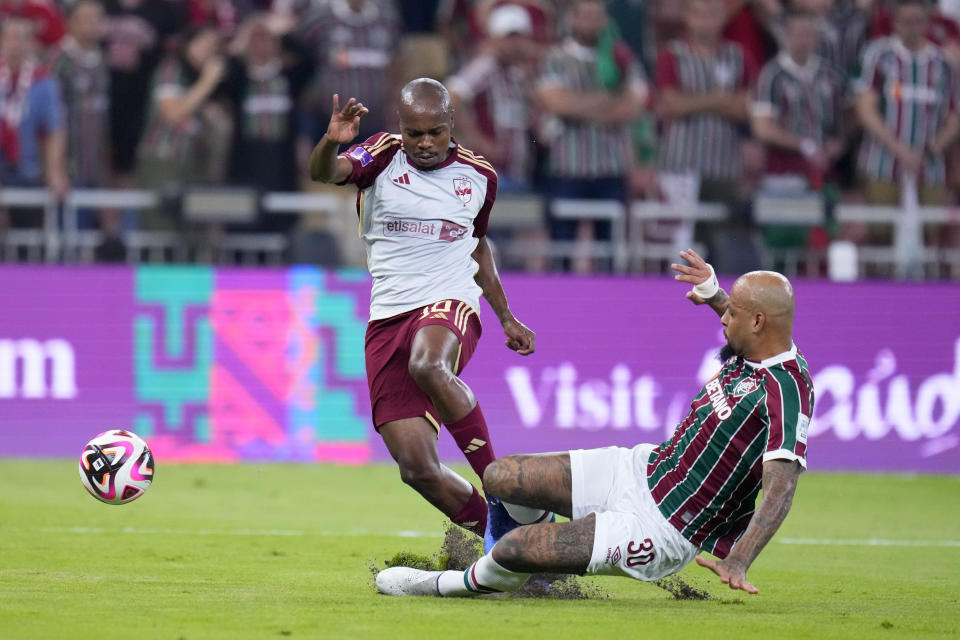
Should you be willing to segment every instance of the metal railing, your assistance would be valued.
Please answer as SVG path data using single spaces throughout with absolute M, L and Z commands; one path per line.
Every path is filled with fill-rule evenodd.
M 102 236 L 98 231 L 79 229 L 79 211 L 113 209 L 139 214 L 165 205 L 158 193 L 146 190 L 75 189 L 58 203 L 46 189 L 0 188 L 0 207 L 37 210 L 42 217 L 37 229 L 9 229 L 0 242 L 5 258 L 36 262 L 91 261 Z M 687 224 L 721 223 L 729 219 L 725 205 L 706 203 L 678 210 L 663 202 L 637 201 L 628 206 L 617 200 L 554 199 L 550 204 L 556 218 L 604 220 L 611 222 L 611 239 L 584 247 L 574 242 L 535 243 L 519 242 L 506 248 L 526 256 L 542 253 L 545 257 L 571 257 L 579 255 L 610 259 L 615 272 L 637 270 L 638 261 L 672 261 L 678 248 L 668 241 L 652 241 L 645 237 L 643 225 L 659 220 L 680 221 Z M 246 218 L 260 211 L 270 215 L 298 215 L 323 211 L 333 221 L 353 213 L 346 211 L 349 198 L 329 193 L 274 192 L 259 194 L 251 190 L 216 187 L 184 192 L 179 202 L 184 219 L 214 227 Z M 213 246 L 185 245 L 177 232 L 138 230 L 124 232 L 128 261 L 196 261 L 281 264 L 290 245 L 286 235 L 273 233 L 211 233 Z M 758 194 L 754 208 L 756 222 L 771 226 L 781 224 L 812 226 L 823 224 L 824 216 L 814 199 L 779 198 Z M 510 230 L 543 228 L 543 199 L 536 195 L 505 195 L 498 199 L 496 212 L 491 218 L 491 229 Z M 899 207 L 840 204 L 834 211 L 838 223 L 890 224 L 897 233 Z M 960 278 L 960 249 L 925 247 L 920 254 L 924 265 L 947 264 L 951 278 Z M 956 207 L 920 207 L 917 214 L 921 224 L 960 225 L 960 210 Z M 860 270 L 872 263 L 892 268 L 898 260 L 894 247 L 859 247 Z M 798 269 L 805 261 L 826 259 L 822 250 L 805 253 L 791 252 L 786 261 L 789 269 Z

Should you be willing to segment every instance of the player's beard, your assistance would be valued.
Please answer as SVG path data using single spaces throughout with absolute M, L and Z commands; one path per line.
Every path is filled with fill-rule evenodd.
M 735 356 L 741 355 L 727 342 L 720 350 L 718 354 L 718 357 L 721 363 L 725 363 Z

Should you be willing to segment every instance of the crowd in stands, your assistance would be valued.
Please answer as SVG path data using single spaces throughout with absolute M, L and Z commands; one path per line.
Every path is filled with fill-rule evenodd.
M 589 271 L 610 267 L 588 249 L 617 233 L 606 219 L 559 217 L 549 204 L 561 198 L 627 201 L 662 200 L 677 208 L 708 201 L 729 205 L 725 231 L 756 233 L 747 202 L 758 192 L 813 192 L 831 203 L 850 201 L 898 206 L 904 189 L 915 189 L 920 204 L 953 205 L 960 186 L 960 114 L 960 2 L 910 0 L 222 0 L 0 0 L 0 187 L 44 186 L 61 199 L 73 188 L 143 188 L 173 194 L 190 185 L 238 185 L 266 191 L 312 190 L 306 160 L 330 118 L 331 96 L 356 97 L 371 111 L 362 119 L 359 140 L 381 131 L 396 131 L 396 99 L 404 82 L 423 75 L 443 81 L 453 95 L 456 141 L 489 159 L 498 171 L 501 194 L 541 194 L 545 202 L 542 228 L 523 231 L 532 245 L 552 239 L 585 248 L 557 261 L 534 256 L 519 266 Z M 843 238 L 859 244 L 891 243 L 889 228 L 866 223 L 767 231 L 766 244 L 805 247 Z M 131 227 L 191 232 L 171 206 L 132 217 L 115 210 L 86 212 L 81 224 L 115 238 Z M 647 221 L 641 234 L 681 245 L 714 238 L 688 220 Z M 250 230 L 297 234 L 296 218 L 261 214 Z M 927 228 L 929 243 L 960 247 L 960 224 Z M 0 230 L 37 225 L 37 218 L 13 209 L 0 211 Z

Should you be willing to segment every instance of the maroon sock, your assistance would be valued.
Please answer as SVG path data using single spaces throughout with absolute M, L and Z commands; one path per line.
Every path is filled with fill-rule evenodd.
M 474 486 L 472 495 L 466 504 L 458 513 L 451 517 L 451 521 L 460 526 L 473 532 L 483 538 L 486 525 L 487 515 L 487 502 Z
M 479 403 L 469 413 L 458 421 L 446 424 L 447 429 L 473 469 L 482 481 L 484 470 L 495 458 L 487 426 Z

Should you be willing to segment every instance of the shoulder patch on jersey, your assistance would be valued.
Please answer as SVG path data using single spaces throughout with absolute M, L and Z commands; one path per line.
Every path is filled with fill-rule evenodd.
M 365 167 L 373 161 L 373 157 L 365 148 L 361 147 L 356 147 L 350 154 L 350 156 L 359 161 L 362 167 Z

